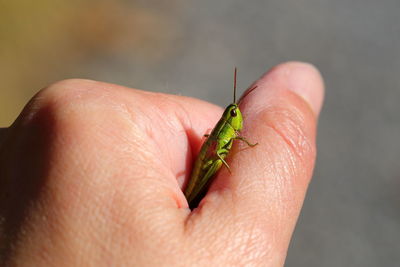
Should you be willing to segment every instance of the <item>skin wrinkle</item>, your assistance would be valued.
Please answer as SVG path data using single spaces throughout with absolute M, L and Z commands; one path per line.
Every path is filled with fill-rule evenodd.
M 265 161 L 270 162 L 275 162 L 275 164 L 268 166 L 264 166 L 265 170 L 262 172 L 266 178 L 260 179 L 242 179 L 238 181 L 238 185 L 234 186 L 241 189 L 241 192 L 246 192 L 251 187 L 253 192 L 255 188 L 259 188 L 258 192 L 263 192 L 270 187 L 272 183 L 273 186 L 275 179 L 270 179 L 275 176 L 272 174 L 281 171 L 282 167 L 286 167 L 285 164 L 280 164 L 291 152 L 289 150 L 281 156 L 281 153 L 272 153 L 278 150 L 283 146 L 278 142 L 272 142 L 269 144 L 262 144 L 260 145 L 269 147 L 265 151 L 270 151 L 270 155 L 265 155 L 266 159 L 255 159 L 256 162 L 260 161 L 263 162 Z M 243 162 L 238 160 L 234 160 L 233 163 L 236 167 L 236 170 L 241 170 L 241 165 L 251 164 L 251 162 Z M 281 173 L 279 177 L 292 177 L 297 173 L 293 171 L 287 172 Z M 265 125 L 261 125 L 258 127 L 268 127 Z M 254 186 L 256 182 L 259 185 Z M 275 132 L 268 131 L 272 134 Z M 282 161 L 277 159 L 282 158 Z M 270 139 L 274 139 L 272 136 Z M 242 176 L 244 174 L 239 174 Z M 276 134 L 273 135 L 276 136 Z M 220 190 L 220 188 L 217 189 Z
M 129 121 L 129 126 L 126 130 L 127 134 L 123 135 L 124 139 L 119 141 L 121 141 L 120 147 L 121 145 L 121 151 L 130 152 L 129 154 L 135 154 L 135 159 L 142 154 L 146 155 L 147 153 L 148 157 L 143 160 L 153 157 L 144 147 L 139 144 L 144 143 L 145 138 L 142 133 L 147 132 L 137 126 L 139 124 L 135 122 L 145 119 L 146 117 L 143 112 L 140 112 L 131 110 L 125 102 L 124 102 L 119 105 L 120 107 L 119 111 L 126 116 L 128 123 Z M 141 149 L 140 153 L 137 153 L 137 149 Z
M 223 233 L 227 227 L 223 225 L 221 225 L 222 232 L 216 228 L 215 232 L 216 233 L 212 232 L 207 233 L 207 236 L 215 236 L 218 232 L 220 236 L 219 240 L 223 239 L 226 240 L 238 240 L 242 239 L 237 235 L 241 233 L 239 232 L 228 232 L 231 233 L 227 236 L 221 236 L 221 233 Z M 236 222 L 241 219 L 239 218 L 242 216 L 246 216 L 246 214 L 241 214 L 239 217 L 239 213 L 235 213 L 234 205 L 232 210 L 229 214 L 229 218 L 225 217 L 224 221 L 229 222 L 230 225 L 234 225 L 236 226 L 236 223 L 232 223 L 232 222 Z M 230 243 L 228 247 L 223 249 L 222 251 L 225 251 L 227 255 L 229 251 L 236 251 L 236 255 L 237 253 L 237 249 L 238 249 L 237 245 Z M 236 229 L 241 228 L 240 226 L 234 228 Z M 217 238 L 216 240 L 217 244 L 219 243 Z M 218 248 L 214 248 L 214 250 L 218 250 Z M 210 228 L 213 229 L 212 225 Z M 239 219 L 234 219 L 236 217 Z M 226 260 L 225 256 L 224 259 Z M 224 255 L 219 255 L 222 256 Z
M 155 145 L 152 145 L 152 147 L 151 151 L 156 151 L 153 153 L 149 153 L 150 150 L 146 149 L 143 145 L 144 144 L 148 144 L 145 137 L 141 136 L 139 133 L 144 131 L 138 130 L 140 131 L 135 131 L 136 135 L 135 134 L 136 138 L 130 138 L 128 143 L 133 141 L 136 145 L 132 145 L 133 150 L 136 150 L 135 156 L 135 161 L 139 160 L 137 159 L 138 155 L 148 155 L 145 160 L 144 158 L 143 161 L 145 166 L 146 165 L 146 161 L 153 161 L 157 159 L 155 163 L 160 163 L 156 165 L 163 166 L 165 165 L 161 163 L 161 159 L 159 156 L 160 153 L 158 152 L 160 147 Z M 141 116 L 132 116 L 133 111 L 128 108 L 127 108 L 129 116 L 131 120 L 131 124 L 136 128 L 137 123 L 133 122 L 135 121 L 139 118 L 140 121 Z M 152 130 L 146 127 L 146 129 L 143 133 L 148 137 L 154 140 L 155 139 L 153 133 L 152 135 Z M 145 122 L 144 125 L 151 125 L 151 123 L 149 122 Z M 171 171 L 169 169 L 165 169 L 166 173 L 168 173 Z M 145 121 L 148 121 L 147 116 L 145 116 Z M 139 154 L 137 150 L 137 149 L 141 150 Z M 131 119 L 135 117 L 137 119 Z
M 169 112 L 176 116 L 169 116 L 177 119 L 178 120 L 171 121 L 165 120 L 165 117 L 160 118 L 164 121 L 169 125 L 169 129 L 173 129 L 174 132 L 182 133 L 186 142 L 179 142 L 183 144 L 183 150 L 187 150 L 184 153 L 187 155 L 191 155 L 192 157 L 186 160 L 187 164 L 185 164 L 184 169 L 188 169 L 193 157 L 193 153 L 198 150 L 192 147 L 194 142 L 190 142 L 193 134 L 189 131 L 193 131 L 193 124 L 190 118 L 189 113 L 182 101 L 177 101 L 177 99 L 184 100 L 194 100 L 187 97 L 177 96 L 172 96 L 165 94 L 157 94 L 157 96 L 161 96 L 166 101 L 162 101 L 168 114 Z M 176 175 L 178 181 L 180 176 L 178 174 L 183 173 L 183 170 L 177 170 Z M 176 158 L 176 155 L 172 155 L 169 160 L 172 162 L 171 158 Z M 188 179 L 188 175 L 184 175 L 183 179 Z M 181 181 L 180 186 L 185 182 Z M 171 128 L 171 125 L 176 126 Z M 175 136 L 175 134 L 172 135 Z
M 237 260 L 245 260 L 247 257 L 250 261 L 251 256 L 254 246 L 263 247 L 263 249 L 261 249 L 259 254 L 268 255 L 270 252 L 271 245 L 266 245 L 269 239 L 266 232 L 260 229 L 264 228 L 263 224 L 259 224 L 258 220 L 251 220 L 249 224 L 247 221 L 243 221 L 243 219 L 249 216 L 251 217 L 255 214 L 249 213 L 250 214 L 243 213 L 241 214 L 236 212 L 233 214 L 235 218 L 236 217 L 234 225 L 237 232 L 233 234 L 236 237 L 229 239 L 235 241 L 229 245 L 227 250 L 237 255 Z
M 234 223 L 229 224 L 231 225 L 235 225 L 235 231 L 228 231 L 226 235 L 220 236 L 220 240 L 234 240 L 225 247 L 223 242 L 216 242 L 224 247 L 217 247 L 213 250 L 220 251 L 224 251 L 224 254 L 219 255 L 220 259 L 226 261 L 230 261 L 237 264 L 243 263 L 247 260 L 250 260 L 249 254 L 247 250 L 250 242 L 255 239 L 253 233 L 248 231 L 248 225 L 244 223 L 243 227 L 239 224 L 238 226 L 237 221 L 241 219 L 239 217 L 238 220 L 233 219 Z M 257 245 L 262 246 L 262 244 L 255 241 Z M 236 256 L 233 258 L 231 257 L 232 253 Z
M 268 162 L 271 160 L 271 156 L 267 154 L 260 155 L 256 155 L 256 158 L 251 158 L 245 161 L 241 159 L 236 158 L 232 159 L 232 163 L 240 176 L 245 178 L 237 180 L 237 185 L 235 185 L 235 188 L 240 188 L 240 192 L 249 192 L 254 191 L 255 188 L 264 188 L 268 186 L 268 179 L 272 174 L 269 166 L 265 165 L 263 170 L 259 172 L 264 178 L 259 177 L 259 179 L 247 179 L 246 177 L 253 175 L 251 174 L 246 174 L 241 171 L 246 165 L 251 164 L 255 162 Z M 264 151 L 271 151 L 273 148 L 271 144 L 260 144 L 260 147 L 265 146 L 268 148 Z M 237 150 L 241 151 L 241 148 L 237 148 Z M 259 184 L 256 187 L 255 184 Z M 252 189 L 248 191 L 250 187 Z M 261 189 L 262 191 L 265 189 Z
M 124 231 L 120 233 L 123 235 L 127 235 L 123 233 L 131 233 L 130 237 L 131 236 L 135 236 L 138 237 L 133 240 L 129 241 L 127 245 L 129 246 L 129 244 L 135 244 L 137 241 L 144 240 L 140 237 L 144 236 L 142 235 L 147 236 L 147 233 L 154 232 L 154 230 L 158 230 L 155 232 L 167 233 L 174 232 L 176 231 L 164 230 L 163 232 L 164 227 L 160 227 L 160 226 L 164 226 L 173 225 L 173 223 L 168 223 L 170 222 L 164 220 L 162 221 L 158 221 L 163 224 L 161 225 L 153 225 L 150 229 L 149 226 L 151 225 L 146 226 L 144 229 L 142 228 L 136 230 L 132 229 L 127 229 Z M 148 219 L 144 214 L 140 216 L 142 217 L 144 216 L 146 217 L 142 219 L 145 221 L 150 220 L 150 216 Z M 131 224 L 136 222 L 132 222 L 128 225 L 133 225 Z M 159 236 L 160 239 L 162 237 L 158 235 L 157 235 L 154 236 Z M 156 241 L 158 240 L 154 240 L 152 241 Z M 134 230 L 133 232 L 131 231 Z M 150 235 L 153 236 L 155 235 Z M 169 239 L 168 237 L 167 240 Z
M 282 171 L 280 170 L 284 170 L 284 172 L 279 176 L 284 177 L 296 177 L 296 175 L 302 173 L 302 175 L 304 175 L 304 171 L 302 167 L 299 167 L 303 165 L 302 164 L 298 162 L 298 156 L 294 155 L 293 150 L 293 148 L 287 145 L 287 142 L 283 139 L 281 135 L 277 134 L 281 140 L 283 140 L 288 150 L 287 151 L 282 157 L 282 161 L 276 159 L 277 156 L 279 159 L 279 152 L 278 154 L 274 154 L 275 162 L 274 166 L 275 173 L 278 173 Z M 276 148 L 272 148 L 268 151 L 276 151 Z M 238 187 L 245 187 L 241 184 L 240 183 Z M 281 145 L 277 145 L 278 148 L 281 149 Z M 284 164 L 280 164 L 280 162 L 285 162 Z M 288 167 L 291 166 L 290 170 L 289 171 Z M 290 185 L 289 187 L 285 187 L 288 188 L 292 188 Z M 303 158 L 301 161 L 304 162 Z M 292 159 L 290 160 L 288 162 L 288 159 Z M 244 179 L 243 182 L 241 183 L 244 183 Z
M 169 98 L 164 95 L 166 94 L 156 94 L 149 97 L 153 98 L 157 98 L 157 103 L 162 103 L 158 105 L 155 105 L 151 116 L 155 116 L 159 121 L 163 123 L 164 127 L 167 131 L 163 132 L 163 140 L 166 139 L 168 143 L 166 143 L 158 138 L 156 138 L 158 135 L 154 133 L 152 121 L 157 120 L 153 118 L 147 124 L 152 128 L 147 128 L 147 133 L 154 142 L 161 153 L 154 155 L 157 156 L 164 155 L 164 161 L 166 166 L 171 166 L 171 171 L 175 168 L 175 182 L 178 178 L 178 174 L 183 172 L 183 170 L 176 169 L 172 163 L 177 161 L 172 159 L 176 157 L 176 154 L 171 154 L 172 149 L 167 149 L 172 140 L 169 139 L 179 138 L 177 139 L 181 140 L 182 138 L 176 136 L 175 132 L 182 132 L 185 137 L 184 139 L 187 139 L 184 134 L 185 132 L 180 121 L 174 119 L 174 120 L 168 119 L 174 116 L 164 116 L 172 111 L 170 109 L 171 104 Z M 188 147 L 188 143 L 185 144 L 181 142 L 178 143 L 184 147 L 184 148 Z
M 291 141 L 288 141 L 291 137 L 278 130 L 274 128 L 273 123 L 270 123 L 269 120 L 266 120 L 266 124 L 263 125 L 273 130 L 276 135 L 285 145 L 287 149 L 285 153 L 280 152 L 274 156 L 280 158 L 279 153 L 285 156 L 281 157 L 284 163 L 280 166 L 278 166 L 274 169 L 277 171 L 284 169 L 291 167 L 291 171 L 285 173 L 290 177 L 305 177 L 309 174 L 305 172 L 307 168 L 303 167 L 309 164 L 309 159 L 315 157 L 315 149 L 313 149 L 313 145 L 309 142 L 305 143 L 308 145 L 297 147 L 299 146 L 293 146 Z M 282 150 L 282 145 L 276 145 L 277 149 L 273 149 L 270 151 L 278 151 Z M 294 152 L 299 150 L 303 150 L 303 152 L 298 153 Z M 309 140 L 309 138 L 303 137 L 301 138 L 305 140 Z M 275 160 L 276 164 L 280 162 L 279 160 Z M 299 133 L 299 135 L 304 135 Z
M 242 260 L 250 262 L 258 258 L 258 259 L 262 258 L 265 265 L 272 253 L 272 244 L 267 242 L 271 239 L 265 236 L 265 231 L 260 231 L 259 228 L 260 227 L 252 226 L 251 234 L 246 237 L 241 246 L 241 250 L 243 251 L 242 256 L 243 254 Z
M 286 217 L 290 212 L 290 207 L 296 200 L 296 194 L 291 190 L 288 192 L 284 190 L 289 186 L 285 185 L 286 178 L 282 177 L 276 177 L 276 183 L 272 191 L 274 191 L 273 196 L 274 196 L 275 204 L 272 208 L 273 208 L 272 214 L 279 214 L 274 217 L 275 224 L 278 228 L 271 230 L 274 231 L 278 231 L 281 225 L 286 225 Z M 279 210 L 279 213 L 276 212 Z M 292 193 L 289 192 L 292 191 Z
M 186 138 L 187 148 L 187 154 L 188 156 L 186 165 L 182 171 L 184 174 L 180 176 L 178 171 L 176 178 L 179 186 L 182 190 L 185 183 L 185 181 L 189 179 L 189 172 L 184 172 L 185 169 L 190 169 L 191 167 L 191 162 L 193 161 L 194 155 L 193 156 L 194 150 L 194 146 L 190 139 L 190 135 L 189 130 L 193 129 L 192 122 L 190 118 L 186 109 L 179 103 L 176 105 L 179 107 L 180 113 L 176 110 L 174 110 L 174 114 L 178 119 L 179 120 L 182 127 L 183 132 Z M 185 114 L 182 117 L 181 114 Z
M 165 168 L 165 173 L 171 174 L 171 181 L 173 180 L 176 184 L 177 186 L 178 180 L 177 182 L 179 170 L 178 172 L 178 169 L 175 174 L 171 171 L 174 169 L 172 165 L 172 159 L 171 154 L 167 152 L 171 150 L 162 148 L 166 146 L 162 142 L 153 136 L 153 142 L 160 145 L 155 145 L 155 147 L 161 151 L 165 151 L 168 153 L 163 152 L 158 153 L 154 154 L 156 155 L 160 158 L 160 163 L 162 159 L 158 156 L 161 155 L 166 155 L 167 161 L 163 160 L 164 164 L 160 164 L 160 166 L 171 166 L 171 168 Z M 183 207 L 187 205 L 183 203 L 182 203 L 184 198 L 181 191 L 177 192 L 177 190 L 174 190 L 174 193 L 171 194 L 171 197 L 175 200 L 178 207 Z M 176 195 L 180 193 L 183 196 L 179 197 Z M 174 126 L 170 126 L 172 125 L 171 123 L 169 127 L 176 127 Z M 179 172 L 183 172 L 183 169 L 182 171 Z M 160 178 L 162 175 L 161 173 Z M 177 123 L 173 124 L 176 125 L 176 124 Z
M 205 219 L 212 218 L 217 214 L 213 213 L 214 209 L 208 209 L 202 208 L 207 205 L 204 204 L 203 207 L 199 208 L 194 212 L 190 214 L 185 222 L 185 235 L 187 238 L 187 240 L 197 240 L 195 249 L 196 253 L 201 260 L 215 258 L 215 251 L 218 251 L 216 246 L 221 242 L 218 240 L 227 240 L 223 234 L 225 233 L 224 228 L 225 230 L 226 225 L 218 220 L 213 220 L 208 223 L 206 228 L 202 222 Z M 229 213 L 225 218 L 224 222 L 229 222 L 231 216 Z
M 193 121 L 192 121 L 188 111 L 184 105 L 183 106 L 181 102 L 175 101 L 175 98 L 168 97 L 173 103 L 178 108 L 173 108 L 173 110 L 175 117 L 179 120 L 181 127 L 183 131 L 186 135 L 186 141 L 188 145 L 187 146 L 189 150 L 187 155 L 192 155 L 192 157 L 188 160 L 191 161 L 194 156 L 193 155 L 194 149 L 193 151 L 192 143 L 190 139 L 190 134 L 188 131 L 193 129 Z
M 274 110 L 267 110 L 257 115 L 266 118 L 261 120 L 278 135 L 285 143 L 291 150 L 300 162 L 304 163 L 304 158 L 308 158 L 308 154 L 313 153 L 312 146 L 305 135 L 304 130 L 300 126 L 304 120 L 303 118 L 295 118 L 299 112 L 290 111 L 287 109 L 277 110 L 275 107 Z M 299 141 L 295 140 L 301 140 L 299 146 Z
M 159 112 L 161 113 L 157 113 L 158 118 L 159 116 L 160 121 L 162 121 L 165 126 L 166 131 L 163 133 L 167 142 L 171 139 L 173 139 L 177 138 L 176 134 L 173 132 L 178 133 L 180 132 L 184 134 L 184 130 L 182 129 L 180 124 L 174 119 L 170 119 L 170 116 L 167 116 L 166 118 L 161 115 L 165 113 Z M 158 143 L 158 145 L 163 152 L 164 155 L 166 156 L 167 166 L 174 166 L 174 164 L 175 160 L 173 160 L 176 156 L 177 155 L 170 150 L 172 149 L 165 149 L 166 147 L 164 143 L 160 143 L 159 140 L 153 140 Z M 182 171 L 177 169 L 175 175 L 175 180 L 177 180 L 177 174 Z M 183 144 L 182 142 L 177 143 L 183 147 L 187 147 L 187 144 Z M 178 139 L 183 139 L 180 137 L 178 137 Z M 184 141 L 187 138 L 183 138 Z M 169 145 L 168 143 L 167 146 Z

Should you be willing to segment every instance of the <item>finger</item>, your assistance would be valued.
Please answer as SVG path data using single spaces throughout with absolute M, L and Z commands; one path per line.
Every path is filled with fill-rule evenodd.
M 229 236 L 236 235 L 239 240 L 247 240 L 249 246 L 256 245 L 263 251 L 278 262 L 282 262 L 312 174 L 316 151 L 315 145 L 316 127 L 316 119 L 321 107 L 323 96 L 323 83 L 319 72 L 309 64 L 292 62 L 280 65 L 274 68 L 255 83 L 258 87 L 243 99 L 241 107 L 244 119 L 244 129 L 240 134 L 252 142 L 259 142 L 256 147 L 250 148 L 242 142 L 235 144 L 228 162 L 232 170 L 232 175 L 223 168 L 200 205 L 200 210 L 194 212 L 193 217 L 201 217 L 205 223 L 210 215 L 213 219 L 207 226 L 213 234 L 220 233 L 225 233 Z

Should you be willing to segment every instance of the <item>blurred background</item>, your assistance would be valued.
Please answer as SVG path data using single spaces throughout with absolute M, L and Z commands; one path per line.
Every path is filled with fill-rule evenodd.
M 326 82 L 326 99 L 319 126 L 319 150 L 316 170 L 288 254 L 286 266 L 399 266 L 400 258 L 400 104 L 400 0 L 334 0 L 255 0 L 251 1 L 231 0 L 171 0 L 167 1 L 85 0 L 42 0 L 36 1 L 21 0 L 17 1 L 0 1 L 0 127 L 9 126 L 19 113 L 23 106 L 38 90 L 55 81 L 68 78 L 88 78 L 142 89 L 196 97 L 224 106 L 230 102 L 233 66 L 239 68 L 238 85 L 244 89 L 269 68 L 283 61 L 298 60 L 311 62 L 321 70 Z

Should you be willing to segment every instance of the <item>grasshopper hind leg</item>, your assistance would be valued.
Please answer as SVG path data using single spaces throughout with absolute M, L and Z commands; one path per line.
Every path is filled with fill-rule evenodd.
M 203 198 L 207 192 L 208 188 L 210 185 L 213 179 L 212 179 L 215 174 L 221 166 L 223 161 L 217 160 L 212 163 L 207 171 L 204 176 L 196 187 L 196 190 L 195 190 L 187 197 L 189 205 L 189 208 L 192 210 L 197 207 L 200 202 Z
M 220 151 L 216 151 L 218 152 L 216 153 L 218 157 L 226 167 L 228 170 L 230 174 L 231 172 L 231 170 L 229 166 L 222 156 L 223 155 L 227 155 L 229 151 L 226 149 L 221 149 Z

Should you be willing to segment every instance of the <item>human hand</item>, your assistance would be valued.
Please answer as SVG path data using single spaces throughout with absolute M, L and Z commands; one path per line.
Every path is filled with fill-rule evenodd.
M 196 99 L 128 89 L 120 86 L 85 80 L 67 80 L 54 84 L 34 97 L 11 127 L 0 131 L 0 261 L 3 265 L 33 266 L 176 266 L 283 266 L 289 242 L 312 174 L 315 157 L 316 118 L 322 105 L 323 83 L 319 74 L 311 65 L 300 63 L 286 63 L 276 67 L 256 82 L 258 87 L 241 102 L 244 121 L 243 135 L 260 145 L 249 149 L 240 142 L 236 142 L 228 159 L 232 174 L 222 168 L 199 207 L 191 212 L 181 189 L 184 180 L 189 177 L 192 161 L 201 144 L 203 134 L 215 125 L 222 112 L 221 108 Z

